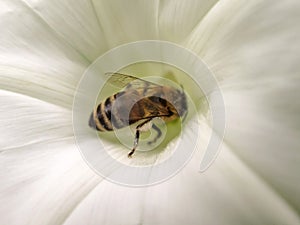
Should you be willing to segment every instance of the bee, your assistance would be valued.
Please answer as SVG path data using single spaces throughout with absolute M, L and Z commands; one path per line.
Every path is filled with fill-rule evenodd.
M 187 105 L 186 96 L 183 88 L 179 89 L 169 86 L 163 86 L 132 76 L 119 73 L 108 73 L 110 77 L 107 82 L 120 88 L 121 91 L 107 98 L 96 107 L 91 114 L 89 120 L 89 126 L 101 132 L 112 131 L 116 129 L 120 129 L 135 123 L 138 123 L 135 129 L 135 136 L 132 150 L 127 154 L 130 159 L 138 146 L 140 134 L 153 128 L 157 133 L 156 137 L 147 144 L 153 144 L 162 134 L 162 133 L 158 126 L 154 124 L 152 120 L 156 118 L 160 118 L 167 122 L 175 120 L 179 118 L 185 118 L 187 111 Z

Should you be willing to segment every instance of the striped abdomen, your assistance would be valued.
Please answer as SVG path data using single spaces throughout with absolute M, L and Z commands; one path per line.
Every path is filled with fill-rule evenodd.
M 111 113 L 112 103 L 115 99 L 115 95 L 113 95 L 106 99 L 105 102 L 100 103 L 94 110 L 91 115 L 89 121 L 89 126 L 94 128 L 99 131 L 112 131 L 113 129 L 113 127 L 111 121 Z
M 130 102 L 134 102 L 134 98 L 133 98 L 128 95 L 124 95 L 126 92 L 121 92 L 109 97 L 103 102 L 98 105 L 91 114 L 89 122 L 89 126 L 94 128 L 99 131 L 110 131 L 121 128 L 125 127 L 135 122 L 130 120 Z M 127 100 L 129 96 L 130 100 Z

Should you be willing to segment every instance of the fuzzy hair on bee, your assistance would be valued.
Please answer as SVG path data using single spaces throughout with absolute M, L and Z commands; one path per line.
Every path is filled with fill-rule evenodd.
M 119 73 L 108 73 L 110 77 L 107 82 L 118 87 L 122 90 L 107 98 L 96 107 L 91 114 L 89 120 L 89 126 L 94 129 L 101 132 L 111 131 L 129 126 L 134 123 L 138 124 L 135 129 L 135 136 L 132 149 L 128 154 L 129 159 L 134 154 L 139 142 L 140 133 L 153 129 L 157 132 L 156 136 L 149 144 L 154 143 L 162 134 L 161 130 L 151 121 L 156 118 L 160 118 L 167 122 L 175 120 L 179 118 L 184 118 L 187 113 L 187 105 L 186 96 L 184 91 L 173 87 L 160 85 L 132 76 Z

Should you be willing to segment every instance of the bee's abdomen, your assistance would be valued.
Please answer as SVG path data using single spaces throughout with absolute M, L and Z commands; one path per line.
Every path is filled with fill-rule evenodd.
M 89 125 L 99 131 L 109 131 L 113 130 L 113 128 L 111 122 L 111 104 L 113 96 L 106 99 L 105 102 L 100 103 L 94 110 L 91 116 L 90 120 Z
M 124 92 L 120 92 L 110 97 L 109 97 L 103 102 L 98 105 L 93 112 L 90 119 L 89 126 L 99 131 L 111 131 L 115 129 L 118 129 L 123 127 L 128 126 L 128 124 L 127 120 L 123 122 L 123 118 L 121 117 L 122 113 L 115 109 L 113 114 L 112 109 L 116 99 L 124 94 Z

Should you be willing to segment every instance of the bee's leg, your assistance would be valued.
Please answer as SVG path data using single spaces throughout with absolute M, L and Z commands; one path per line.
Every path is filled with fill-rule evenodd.
M 136 127 L 136 132 L 134 142 L 133 149 L 128 153 L 128 157 L 131 158 L 135 151 L 137 147 L 139 142 L 140 132 L 146 131 L 150 129 L 151 129 L 152 125 L 152 118 L 148 120 L 147 120 L 140 124 Z
M 148 142 L 148 144 L 153 144 L 154 143 L 161 137 L 162 133 L 160 129 L 158 128 L 160 127 L 158 127 L 153 123 L 152 127 L 157 133 L 156 137 L 151 141 Z
M 128 158 L 131 158 L 135 151 L 137 146 L 138 146 L 139 139 L 140 133 L 141 132 L 137 129 L 136 128 L 136 132 L 135 136 L 133 149 L 128 153 Z

